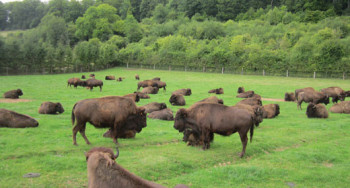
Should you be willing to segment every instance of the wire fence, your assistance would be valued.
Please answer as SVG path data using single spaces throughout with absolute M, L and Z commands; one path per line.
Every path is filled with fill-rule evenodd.
M 227 67 L 194 66 L 172 65 L 141 64 L 124 63 L 126 64 L 120 64 L 118 67 L 132 68 L 137 69 L 151 69 L 156 70 L 179 71 L 197 72 L 226 74 L 249 75 L 275 76 L 288 77 L 315 78 L 323 78 L 346 79 L 350 79 L 350 72 L 330 71 L 319 71 L 315 72 L 309 71 L 300 71 L 278 70 L 280 71 L 272 70 L 274 71 L 266 70 L 247 70 L 243 68 Z M 80 67 L 71 65 L 73 66 L 61 67 L 57 67 L 53 68 L 47 67 L 42 68 L 40 67 L 33 67 L 21 66 L 16 68 L 4 67 L 0 67 L 0 75 L 23 75 L 44 74 L 42 75 L 51 74 L 73 73 L 82 72 L 87 72 L 103 70 L 107 69 L 112 67 L 108 65 L 104 67 Z

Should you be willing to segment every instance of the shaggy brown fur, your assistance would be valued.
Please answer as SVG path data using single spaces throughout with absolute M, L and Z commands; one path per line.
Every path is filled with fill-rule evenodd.
M 115 81 L 120 82 L 122 81 L 126 78 L 124 77 L 120 77 Z
M 174 120 L 173 113 L 171 109 L 167 108 L 157 111 L 154 111 L 149 114 L 148 117 L 153 119 L 168 120 Z
M 157 87 L 145 87 L 141 92 L 141 93 L 148 94 L 157 94 L 159 90 L 159 88 Z
M 185 99 L 183 95 L 176 94 L 172 94 L 169 100 L 169 102 L 173 105 L 178 106 L 182 106 L 186 105 Z
M 325 105 L 321 104 L 316 104 L 316 105 L 312 103 L 310 103 L 307 108 L 307 109 L 306 113 L 308 118 L 328 118 L 328 113 L 326 108 Z
M 188 89 L 180 89 L 173 92 L 171 93 L 174 94 L 180 94 L 186 96 L 190 96 L 192 93 L 190 88 L 186 88 Z
M 307 88 L 297 89 L 295 90 L 295 94 L 296 100 L 298 100 L 298 96 L 300 92 L 311 92 L 316 91 L 314 88 L 310 87 L 305 87 Z
M 18 90 L 11 90 L 4 93 L 3 96 L 5 98 L 18 99 L 20 95 L 21 97 L 23 94 L 22 90 L 20 89 L 16 89 Z
M 210 97 L 209 97 L 199 101 L 197 102 L 202 102 L 213 103 L 224 104 L 223 100 L 222 99 L 218 99 L 216 96 L 212 96 Z
M 87 80 L 86 81 L 86 85 L 90 90 L 91 92 L 93 89 L 93 87 L 100 87 L 100 92 L 102 91 L 103 81 L 92 78 Z
M 122 130 L 118 132 L 117 133 L 117 138 L 126 138 L 124 139 L 131 138 L 135 138 L 135 136 L 137 132 L 136 130 Z M 104 136 L 102 137 L 112 138 L 111 133 L 112 135 L 111 129 L 110 129 L 102 135 Z
M 136 94 L 141 98 L 139 99 L 148 99 L 151 97 L 149 95 L 139 92 L 133 92 Z
M 248 99 L 244 99 L 238 102 L 237 104 L 245 104 L 255 106 L 253 105 L 258 105 L 262 106 L 262 102 L 261 99 L 257 98 L 246 98 Z
M 223 88 L 219 88 L 217 89 L 213 89 L 208 91 L 208 93 L 222 94 L 224 94 L 224 92 Z
M 161 110 L 167 108 L 167 105 L 164 103 L 153 102 L 148 104 L 147 104 L 143 106 L 146 110 L 145 111 L 146 113 L 150 113 L 152 112 Z
M 245 91 L 244 87 L 239 87 L 237 91 L 238 95 L 240 93 L 244 93 Z
M 329 87 L 327 88 L 321 89 L 320 91 L 324 93 L 329 97 L 332 97 L 332 102 L 337 104 L 338 100 L 343 101 L 345 100 L 346 94 L 344 90 L 342 88 L 338 87 Z
M 158 81 L 156 81 L 157 84 L 159 89 L 163 88 L 163 91 L 166 91 L 166 82 Z
M 287 91 L 285 94 L 284 100 L 287 101 L 296 101 L 295 94 L 292 92 L 288 93 Z
M 253 117 L 254 125 L 259 126 L 259 125 L 263 120 L 263 110 L 262 106 L 256 105 L 239 104 L 238 104 L 233 107 L 236 107 L 242 109 L 244 109 L 248 111 Z
M 141 87 L 145 88 L 143 87 L 150 87 L 148 86 L 154 87 L 158 87 L 158 85 L 157 81 L 150 80 L 146 80 L 138 82 L 137 86 L 138 85 L 137 89 L 138 91 Z
M 82 74 L 81 79 L 86 79 L 86 77 L 87 76 L 83 75 Z
M 316 91 L 307 91 L 305 92 L 299 92 L 298 95 L 297 104 L 297 108 L 301 110 L 302 108 L 301 106 L 302 102 L 311 103 L 309 102 L 316 104 L 323 103 L 327 105 L 328 103 L 329 105 L 329 98 L 325 93 Z
M 264 105 L 263 108 L 263 118 L 273 118 L 279 115 L 280 113 L 280 108 L 278 104 L 267 104 L 269 105 Z
M 160 81 L 161 80 L 160 77 L 156 77 L 151 80 L 155 81 Z
M 83 88 L 86 84 L 86 81 L 81 80 L 78 78 L 70 78 L 67 82 L 67 87 L 73 85 L 75 89 L 76 88 L 78 87 L 76 86 L 83 86 Z
M 29 116 L 12 111 L 4 109 L 0 109 L 0 127 L 17 128 L 36 127 L 38 127 L 39 123 L 33 118 Z
M 253 97 L 254 93 L 254 91 L 248 91 L 240 93 L 235 97 L 240 98 L 249 98 Z
M 350 114 L 350 101 L 342 101 L 342 102 L 335 104 L 330 108 L 330 111 L 333 113 L 341 113 Z
M 61 104 L 61 103 L 45 102 L 43 102 L 39 108 L 38 112 L 41 114 L 50 114 L 63 113 L 64 111 L 64 109 L 62 105 Z
M 131 93 L 133 94 L 129 94 L 122 96 L 124 97 L 128 97 L 135 101 L 135 102 L 139 102 L 140 101 L 140 97 L 139 94 L 135 93 Z
M 115 76 L 107 76 L 106 75 L 105 80 L 115 80 Z

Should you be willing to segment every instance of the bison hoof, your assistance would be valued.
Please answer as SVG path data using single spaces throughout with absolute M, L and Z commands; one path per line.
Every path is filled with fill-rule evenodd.
M 78 144 L 77 143 L 73 143 L 73 145 L 78 146 Z
M 241 159 L 244 155 L 244 153 L 240 153 L 239 156 Z

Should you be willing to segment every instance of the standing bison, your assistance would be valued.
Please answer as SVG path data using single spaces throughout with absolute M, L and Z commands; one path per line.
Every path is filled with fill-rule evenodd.
M 263 118 L 273 118 L 279 115 L 280 113 L 280 108 L 278 104 L 267 104 L 269 105 L 264 105 L 263 108 Z
M 64 111 L 64 109 L 62 105 L 61 104 L 61 103 L 45 102 L 43 102 L 39 108 L 38 112 L 41 114 L 52 114 L 63 113 Z
M 295 94 L 292 92 L 288 93 L 287 91 L 285 94 L 284 101 L 296 101 Z
M 5 98 L 18 99 L 20 95 L 21 97 L 23 94 L 22 90 L 20 89 L 16 89 L 18 90 L 11 90 L 4 93 L 3 96 Z
M 115 80 L 115 76 L 107 76 L 106 75 L 105 80 Z
M 170 120 L 168 121 L 174 120 L 173 113 L 171 109 L 167 108 L 160 110 L 151 112 L 148 116 L 150 118 L 155 119 L 166 120 Z
M 67 82 L 67 87 L 73 85 L 75 89 L 76 88 L 78 87 L 76 86 L 84 86 L 82 87 L 86 86 L 86 81 L 81 80 L 78 78 L 70 78 Z
M 137 90 L 139 90 L 142 86 L 143 88 L 146 87 L 150 87 L 148 86 L 154 87 L 158 87 L 157 81 L 149 80 L 146 80 L 138 82 L 138 86 Z
M 188 89 L 180 89 L 173 92 L 171 93 L 174 94 L 180 94 L 186 96 L 190 96 L 192 93 L 190 88 L 186 88 Z
M 0 109 L 0 127 L 17 128 L 36 127 L 38 127 L 39 123 L 33 118 L 29 116 L 17 113 L 17 112 L 12 111 L 4 109 Z
M 146 121 L 146 115 L 144 107 L 137 107 L 132 99 L 123 97 L 115 96 L 110 96 L 108 97 L 88 99 L 79 101 L 74 105 L 71 118 L 72 120 L 72 124 L 75 125 L 73 129 L 73 144 L 77 145 L 76 139 L 76 135 L 78 131 L 79 131 L 85 140 L 87 144 L 90 144 L 85 134 L 86 122 L 88 122 L 97 128 L 111 128 L 111 134 L 113 138 L 115 143 L 117 143 L 117 138 L 118 132 L 121 132 L 123 130 L 135 130 L 139 132 L 145 127 L 147 126 Z
M 140 78 L 138 74 L 135 74 L 135 78 L 136 80 L 140 80 Z
M 240 136 L 243 147 L 240 157 L 244 156 L 248 139 L 247 134 L 250 129 L 250 140 L 252 141 L 253 134 L 254 128 L 254 123 L 252 114 L 245 110 L 235 107 L 231 107 L 219 104 L 209 103 L 196 103 L 188 109 L 183 108 L 178 110 L 176 114 L 175 119 L 174 128 L 182 132 L 187 128 L 197 132 L 202 136 L 204 145 L 203 146 L 204 150 L 210 148 L 211 134 L 216 133 L 224 136 L 228 136 L 236 132 L 238 132 Z
M 350 101 L 342 101 L 342 102 L 335 104 L 330 108 L 330 111 L 333 113 L 341 113 L 350 114 Z
M 148 94 L 157 94 L 159 90 L 159 88 L 157 87 L 145 87 L 141 92 L 141 93 Z
M 316 104 L 310 103 L 307 107 L 306 113 L 308 118 L 328 118 L 328 113 L 326 108 L 325 105 L 321 104 Z
M 146 105 L 142 106 L 145 108 L 145 113 L 150 113 L 154 111 L 157 111 L 167 108 L 166 104 L 164 103 L 163 103 L 154 102 L 150 103 Z
M 298 97 L 299 93 L 304 92 L 312 92 L 316 91 L 314 88 L 310 87 L 305 87 L 307 88 L 297 89 L 295 91 L 295 96 L 297 101 L 298 99 Z
M 208 91 L 208 93 L 222 94 L 224 94 L 224 92 L 223 88 L 219 88 L 217 89 L 213 89 Z
M 332 102 L 337 104 L 338 100 L 343 101 L 345 100 L 346 94 L 344 90 L 339 87 L 329 87 L 327 88 L 321 89 L 321 93 L 322 92 L 329 96 L 330 97 L 332 97 Z
M 91 79 L 86 80 L 86 85 L 90 90 L 91 92 L 93 88 L 94 87 L 100 87 L 100 93 L 102 90 L 103 82 L 100 80 L 98 80 L 93 78 Z
M 169 100 L 169 102 L 173 105 L 178 106 L 182 106 L 186 105 L 186 103 L 183 95 L 176 94 L 172 94 Z
M 326 94 L 322 92 L 312 91 L 304 91 L 306 92 L 301 92 L 298 94 L 297 101 L 297 108 L 301 110 L 302 109 L 301 106 L 302 102 L 318 104 L 320 103 L 324 103 L 325 105 L 329 104 L 329 98 Z

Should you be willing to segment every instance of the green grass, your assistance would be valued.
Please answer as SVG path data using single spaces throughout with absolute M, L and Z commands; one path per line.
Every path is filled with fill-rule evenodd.
M 216 135 L 210 150 L 203 151 L 198 147 L 188 147 L 182 140 L 182 134 L 173 128 L 173 122 L 149 119 L 146 127 L 133 139 L 119 139 L 120 156 L 116 161 L 130 171 L 146 179 L 171 187 L 180 183 L 186 184 L 192 187 L 288 187 L 288 183 L 292 183 L 299 187 L 348 187 L 350 183 L 350 117 L 345 114 L 330 114 L 329 119 L 308 119 L 305 114 L 306 104 L 303 104 L 303 111 L 297 110 L 296 103 L 284 102 L 263 101 L 263 104 L 280 103 L 281 113 L 277 118 L 264 120 L 254 132 L 253 142 L 248 144 L 245 157 L 241 159 L 237 156 L 242 148 L 238 133 L 227 137 Z M 191 88 L 193 94 L 186 97 L 186 108 L 197 101 L 210 96 L 206 91 L 223 86 L 225 94 L 217 96 L 223 99 L 226 105 L 235 105 L 240 99 L 235 97 L 238 86 L 243 86 L 248 90 L 253 90 L 265 98 L 283 98 L 285 92 L 291 92 L 298 88 L 311 86 L 317 89 L 336 85 L 348 90 L 350 86 L 348 81 L 339 80 L 249 76 L 185 72 L 143 70 L 115 68 L 95 73 L 97 79 L 104 79 L 105 74 L 126 77 L 123 82 L 105 81 L 102 93 L 96 88 L 91 92 L 83 88 L 66 88 L 66 81 L 72 77 L 80 77 L 82 73 L 56 75 L 4 76 L 0 77 L 0 92 L 3 93 L 8 90 L 20 88 L 25 92 L 21 99 L 31 99 L 31 102 L 19 103 L 0 103 L 0 107 L 26 114 L 36 118 L 40 124 L 38 128 L 16 129 L 0 128 L 0 187 L 87 187 L 87 173 L 84 153 L 93 147 L 101 146 L 114 148 L 113 140 L 101 137 L 106 129 L 97 129 L 88 124 L 86 134 L 93 145 L 87 145 L 79 133 L 77 137 L 78 146 L 72 145 L 72 127 L 70 116 L 73 105 L 79 100 L 112 95 L 123 95 L 134 92 L 138 83 L 133 77 L 137 72 L 143 80 L 158 76 L 167 83 L 167 92 L 161 91 L 147 100 L 141 100 L 137 105 L 141 106 L 154 101 L 166 103 L 175 113 L 180 107 L 171 106 L 168 101 L 172 91 L 182 88 Z M 60 115 L 40 115 L 37 111 L 43 101 L 61 102 L 66 111 Z M 30 172 L 42 173 L 39 178 L 22 178 L 23 175 Z

